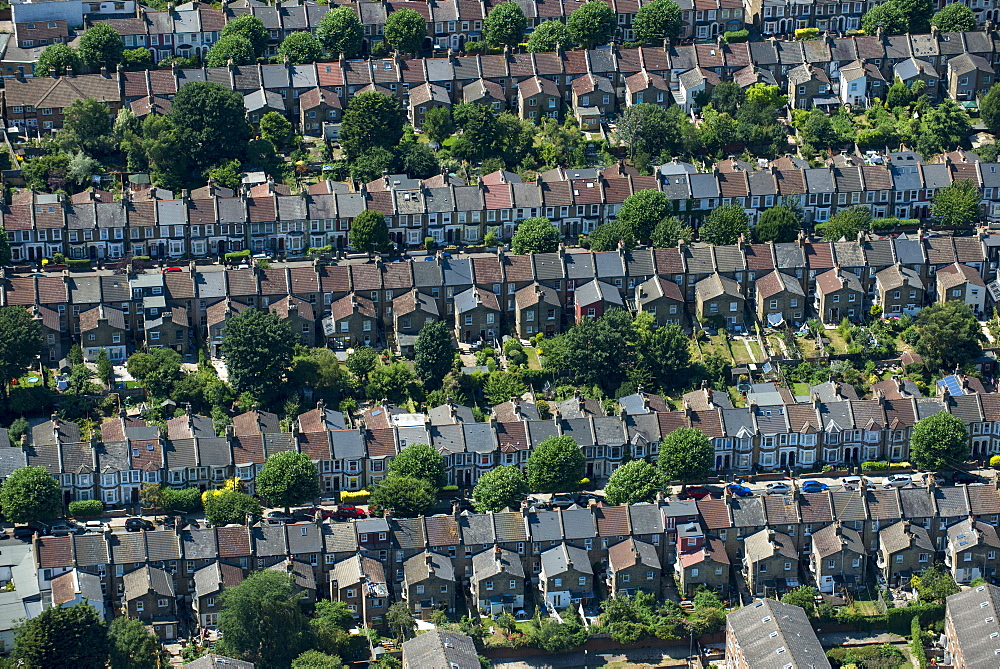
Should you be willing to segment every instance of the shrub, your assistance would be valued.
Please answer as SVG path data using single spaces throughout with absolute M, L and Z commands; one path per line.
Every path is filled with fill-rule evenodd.
M 247 249 L 242 251 L 234 252 L 227 252 L 225 255 L 225 261 L 238 261 L 249 257 L 251 252 Z
M 66 259 L 64 254 L 58 252 L 53 254 L 52 262 L 55 264 L 64 264 Z
M 1000 468 L 1000 455 L 995 455 L 990 458 L 989 463 L 991 467 L 996 468 Z
M 889 470 L 889 463 L 881 461 L 872 461 L 870 462 L 862 462 L 861 467 L 862 471 L 872 471 Z
M 77 517 L 100 516 L 104 510 L 104 505 L 102 500 L 91 500 L 79 500 L 70 502 L 69 507 L 70 515 Z
M 66 262 L 67 266 L 71 268 L 89 268 L 91 265 L 91 259 L 68 259 Z
M 728 44 L 741 43 L 748 41 L 749 36 L 749 32 L 746 28 L 741 30 L 733 31 L 726 31 L 724 34 L 724 39 Z
M 367 490 L 360 490 L 356 492 L 346 491 L 341 491 L 340 496 L 340 501 L 344 503 L 364 503 L 368 501 L 371 493 Z
M 818 28 L 812 27 L 809 28 L 795 29 L 795 39 L 804 40 L 814 39 L 818 37 L 820 32 Z
M 457 492 L 459 488 L 457 485 L 448 485 L 441 487 L 440 492 L 444 493 Z

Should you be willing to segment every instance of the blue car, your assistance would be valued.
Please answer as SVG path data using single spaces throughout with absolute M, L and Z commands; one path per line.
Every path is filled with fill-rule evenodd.
M 829 485 L 815 480 L 806 480 L 800 485 L 800 489 L 804 492 L 822 492 L 828 490 Z
M 736 496 L 741 497 L 753 496 L 753 491 L 748 487 L 738 484 L 734 483 L 726 486 L 726 489 L 732 494 Z

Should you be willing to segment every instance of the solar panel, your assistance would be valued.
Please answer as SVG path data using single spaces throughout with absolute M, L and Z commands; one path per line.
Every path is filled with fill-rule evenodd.
M 946 388 L 951 396 L 963 395 L 964 392 L 960 383 L 957 377 L 953 375 L 941 379 L 937 384 Z

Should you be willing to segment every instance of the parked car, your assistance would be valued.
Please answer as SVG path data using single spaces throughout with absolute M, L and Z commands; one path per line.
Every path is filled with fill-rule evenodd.
M 85 533 L 86 529 L 74 523 L 64 522 L 58 522 L 56 523 L 47 524 L 45 527 L 47 534 L 53 536 L 67 536 Z
M 955 471 L 951 476 L 952 483 L 961 484 L 968 484 L 981 483 L 985 482 L 985 479 L 977 474 L 970 472 L 960 471 Z
M 294 522 L 294 519 L 290 516 L 278 511 L 271 511 L 266 514 L 265 519 L 272 524 L 285 524 Z
M 682 499 L 692 499 L 699 500 L 712 496 L 712 491 L 704 487 L 699 486 L 697 487 L 691 487 L 686 489 L 681 496 Z
M 814 480 L 807 480 L 801 483 L 800 488 L 803 492 L 811 493 L 812 492 L 822 492 L 828 490 L 829 486 L 827 484 Z
M 366 511 L 350 504 L 341 504 L 336 507 L 335 517 L 340 520 L 355 519 L 363 519 L 369 517 Z
M 842 484 L 845 490 L 853 491 L 859 489 L 863 481 L 867 484 L 872 483 L 867 477 L 855 476 L 849 476 L 841 479 Z
M 564 509 L 575 505 L 576 501 L 572 495 L 568 494 L 554 494 L 549 503 L 551 507 Z
M 753 496 L 753 491 L 748 487 L 735 483 L 726 485 L 726 489 L 732 494 L 739 497 L 744 497 Z
M 130 532 L 143 531 L 151 531 L 155 529 L 153 523 L 142 518 L 136 517 L 132 517 L 125 520 L 125 529 Z
M 765 488 L 766 494 L 784 494 L 791 493 L 793 488 L 788 482 L 780 481 L 774 481 L 766 484 Z
M 904 474 L 893 474 L 885 478 L 881 486 L 886 489 L 893 488 L 901 488 L 906 487 L 912 483 L 912 479 L 910 475 Z
M 301 509 L 292 513 L 293 517 L 300 520 L 313 521 L 319 512 L 321 519 L 326 520 L 336 517 L 336 513 L 334 509 L 325 509 L 321 507 L 311 507 L 313 508 Z
M 30 541 L 34 535 L 39 533 L 38 529 L 30 526 L 18 526 L 14 528 L 13 533 L 14 538 L 23 540 Z

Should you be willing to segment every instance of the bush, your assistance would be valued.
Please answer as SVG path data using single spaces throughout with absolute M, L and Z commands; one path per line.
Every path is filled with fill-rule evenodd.
M 67 266 L 71 268 L 89 268 L 91 265 L 91 259 L 70 259 L 66 261 Z
M 741 43 L 748 41 L 749 36 L 749 32 L 746 28 L 741 30 L 733 31 L 726 31 L 724 34 L 724 39 L 728 44 Z
M 238 261 L 244 259 L 249 258 L 250 254 L 250 250 L 242 250 L 244 251 L 232 252 L 227 252 L 225 255 L 225 260 L 230 262 L 234 261 Z
M 795 39 L 801 40 L 805 40 L 814 39 L 818 37 L 820 32 L 818 28 L 813 27 L 809 28 L 795 29 Z
M 71 516 L 78 517 L 100 516 L 104 510 L 104 503 L 100 500 L 77 500 L 69 503 L 69 511 Z
M 995 455 L 990 458 L 989 463 L 991 467 L 996 468 L 1000 468 L 1000 455 Z
M 862 471 L 877 471 L 888 470 L 890 467 L 888 462 L 880 461 L 872 461 L 870 462 L 862 462 L 861 467 Z
M 343 503 L 364 503 L 368 501 L 371 493 L 367 490 L 361 490 L 356 492 L 346 491 L 341 491 L 340 496 L 340 501 Z
M 459 488 L 457 485 L 448 485 L 441 487 L 440 492 L 444 493 L 457 492 Z

